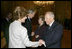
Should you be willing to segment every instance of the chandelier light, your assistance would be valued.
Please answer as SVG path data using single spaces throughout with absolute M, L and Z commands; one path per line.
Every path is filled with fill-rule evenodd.
M 54 4 L 55 1 L 34 1 L 33 0 L 34 4 L 41 6 L 41 5 L 45 5 Z

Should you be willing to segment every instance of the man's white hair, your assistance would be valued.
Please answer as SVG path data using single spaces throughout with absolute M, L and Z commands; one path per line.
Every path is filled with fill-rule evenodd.
M 49 16 L 54 18 L 55 17 L 53 12 L 47 12 L 45 13 L 49 15 Z

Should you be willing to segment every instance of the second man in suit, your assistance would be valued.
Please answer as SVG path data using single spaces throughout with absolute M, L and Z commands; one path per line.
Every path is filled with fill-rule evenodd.
M 25 22 L 26 23 L 22 23 L 23 26 L 27 28 L 28 32 L 29 39 L 32 40 L 31 31 L 32 33 L 32 19 L 34 16 L 36 12 L 36 10 L 34 9 L 29 9 L 28 12 L 27 18 Z

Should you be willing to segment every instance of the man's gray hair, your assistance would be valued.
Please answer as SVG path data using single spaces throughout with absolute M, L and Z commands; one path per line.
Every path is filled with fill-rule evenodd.
M 55 17 L 53 12 L 46 12 L 47 15 L 48 13 L 51 17 Z
M 30 9 L 29 8 L 28 13 L 32 13 L 31 14 L 36 11 L 32 9 Z

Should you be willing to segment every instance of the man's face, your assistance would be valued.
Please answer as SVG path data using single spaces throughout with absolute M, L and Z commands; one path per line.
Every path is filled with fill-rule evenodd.
M 12 19 L 12 15 L 13 14 L 9 13 L 8 18 L 11 19 Z
M 48 24 L 49 25 L 53 20 L 53 16 L 52 18 L 49 14 L 45 14 L 45 20 L 46 24 Z
M 29 13 L 28 16 L 32 19 L 34 16 L 36 12 L 32 12 L 34 13 Z

